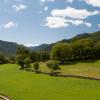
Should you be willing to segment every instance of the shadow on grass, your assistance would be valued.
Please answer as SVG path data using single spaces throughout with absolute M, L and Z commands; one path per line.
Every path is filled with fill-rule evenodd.
M 56 77 L 60 77 L 71 78 L 77 78 L 84 79 L 95 80 L 100 81 L 100 78 L 89 77 L 87 76 L 74 75 L 62 75 L 61 72 L 55 72 L 51 73 L 45 72 L 41 72 L 37 74 L 44 74 L 54 77 L 52 76 Z M 34 71 L 32 71 L 36 73 L 38 72 Z

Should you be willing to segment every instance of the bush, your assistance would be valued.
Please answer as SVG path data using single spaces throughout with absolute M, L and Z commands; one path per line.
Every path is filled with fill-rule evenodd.
M 47 67 L 51 70 L 51 74 L 52 73 L 57 70 L 61 70 L 61 67 L 60 69 L 59 65 L 57 61 L 50 61 L 47 63 Z
M 4 64 L 9 63 L 9 58 L 6 56 L 2 54 L 0 54 L 0 64 Z
M 31 69 L 31 62 L 29 58 L 27 58 L 23 60 L 18 60 L 17 62 L 18 66 L 19 64 L 21 68 L 19 69 L 23 70 L 24 70 L 24 69 L 28 71 L 29 70 Z
M 34 70 L 37 71 L 39 70 L 39 63 L 37 62 L 35 63 L 34 64 Z

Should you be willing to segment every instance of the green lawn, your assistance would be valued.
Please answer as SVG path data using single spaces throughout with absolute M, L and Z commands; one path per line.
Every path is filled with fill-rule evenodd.
M 55 77 L 51 77 L 47 75 L 40 74 L 36 74 L 32 72 L 21 71 L 17 65 L 12 64 L 8 64 L 6 65 L 0 65 L 0 92 L 9 96 L 13 99 L 11 100 L 99 100 L 100 98 L 100 81 L 90 80 L 86 79 L 68 78 Z M 73 74 L 80 74 L 80 71 L 87 75 L 89 71 L 91 76 L 91 71 L 96 74 L 93 74 L 93 76 L 100 77 L 100 61 L 98 61 L 96 62 L 91 64 L 87 63 L 79 63 L 74 65 L 62 66 L 62 74 L 70 73 Z M 41 64 L 41 69 L 47 71 L 47 70 L 43 65 L 45 64 Z M 74 70 L 76 69 L 77 71 Z

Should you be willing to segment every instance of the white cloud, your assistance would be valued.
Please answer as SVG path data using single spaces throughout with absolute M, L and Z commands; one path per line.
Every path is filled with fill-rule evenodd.
M 100 9 L 100 0 L 76 0 L 77 1 L 84 1 L 86 3 L 91 5 L 95 7 L 99 7 Z M 41 3 L 45 3 L 57 1 L 55 0 L 40 0 Z M 62 0 L 65 1 L 68 3 L 73 3 L 75 0 Z
M 29 47 L 33 47 L 41 45 L 42 44 L 24 44 L 24 46 Z
M 66 22 L 69 23 L 70 23 L 76 26 L 82 25 L 82 24 L 88 27 L 91 27 L 93 25 L 91 23 L 83 21 L 84 20 L 76 20 L 66 19 Z
M 33 44 L 26 44 L 23 46 L 29 47 L 33 47 Z
M 90 16 L 97 15 L 100 13 L 98 10 L 92 11 L 88 11 L 85 9 L 77 9 L 69 7 L 68 7 L 65 9 L 60 10 L 62 9 L 55 9 L 51 11 L 51 16 L 47 17 L 46 19 L 45 26 L 49 27 L 50 28 L 57 28 L 68 27 L 70 25 L 76 25 L 74 26 L 84 25 L 88 27 L 92 27 L 92 24 L 89 22 L 84 21 L 84 19 Z
M 93 11 L 89 11 L 85 9 L 77 9 L 69 7 L 65 8 L 67 9 L 54 9 L 51 13 L 52 16 L 59 17 L 57 16 L 62 17 L 67 17 L 75 19 L 84 19 L 90 16 L 96 15 L 100 14 L 100 11 L 97 10 Z
M 84 0 L 86 3 L 91 5 L 95 7 L 100 7 L 100 0 Z
M 22 4 L 17 4 L 19 5 L 12 5 L 12 9 L 13 8 L 18 12 L 22 10 L 28 9 L 27 8 L 27 6 Z
M 12 21 L 9 22 L 5 24 L 1 25 L 1 28 L 6 29 L 10 29 L 18 26 L 18 24 Z
M 48 17 L 46 18 L 46 22 L 45 26 L 48 26 L 50 28 L 58 28 L 67 27 L 69 25 L 65 22 L 67 21 L 63 18 L 57 17 Z
M 84 20 L 80 20 L 68 19 L 61 17 L 48 17 L 47 16 L 46 21 L 45 27 L 46 26 L 50 28 L 58 28 L 67 27 L 72 24 L 73 25 L 77 26 L 82 25 L 86 25 L 84 26 L 91 27 L 92 25 L 93 24 L 83 21 Z
M 48 10 L 48 6 L 45 6 L 44 10 L 47 11 Z
M 100 24 L 98 24 L 97 25 L 100 29 Z

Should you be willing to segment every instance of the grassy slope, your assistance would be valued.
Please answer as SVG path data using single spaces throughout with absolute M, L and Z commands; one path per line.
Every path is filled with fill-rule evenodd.
M 0 68 L 0 92 L 4 93 L 11 97 L 12 99 L 13 100 L 99 100 L 100 98 L 100 81 L 87 80 L 83 79 L 69 78 L 62 78 L 52 77 L 45 75 L 39 74 L 35 74 L 31 72 L 22 71 L 18 70 L 18 66 L 17 65 L 13 65 L 9 64 L 7 65 L 1 65 Z M 100 66 L 96 66 L 97 69 Z

